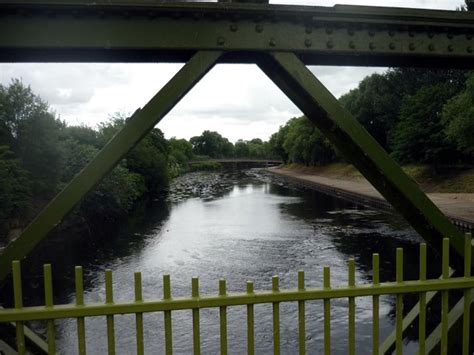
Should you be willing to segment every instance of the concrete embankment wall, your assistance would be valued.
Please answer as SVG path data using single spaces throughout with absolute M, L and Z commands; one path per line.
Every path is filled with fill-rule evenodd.
M 392 206 L 385 199 L 378 198 L 339 188 L 292 176 L 286 174 L 282 174 L 273 169 L 267 169 L 268 172 L 276 175 L 280 178 L 297 186 L 308 188 L 339 198 L 358 204 L 382 210 L 395 212 Z M 454 225 L 455 225 L 461 230 L 465 232 L 474 232 L 474 223 L 470 221 L 467 221 L 457 217 L 449 216 L 448 217 Z

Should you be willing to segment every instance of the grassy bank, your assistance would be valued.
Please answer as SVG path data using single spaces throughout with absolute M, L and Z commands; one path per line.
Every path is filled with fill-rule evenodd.
M 458 193 L 474 193 L 474 168 L 461 168 L 446 167 L 434 169 L 433 167 L 421 165 L 409 165 L 403 167 L 403 170 L 416 181 L 420 184 L 424 191 L 429 192 Z M 307 166 L 296 164 L 291 164 L 284 166 L 284 169 L 289 169 L 298 171 L 303 173 L 320 175 L 328 177 L 332 177 L 340 179 L 353 180 L 365 179 L 356 168 L 349 164 L 335 163 L 323 166 Z

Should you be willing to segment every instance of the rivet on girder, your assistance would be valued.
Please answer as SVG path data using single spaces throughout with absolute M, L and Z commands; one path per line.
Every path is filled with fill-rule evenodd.
M 375 35 L 375 31 L 373 30 L 369 30 L 368 34 L 369 34 L 370 37 L 373 37 Z
M 327 34 L 332 34 L 333 33 L 333 29 L 329 27 L 327 28 L 325 29 L 327 30 L 325 30 Z
M 395 33 L 393 30 L 390 30 L 388 33 L 390 37 L 394 37 Z
M 327 40 L 326 47 L 330 49 L 334 47 L 333 41 L 331 40 L 329 40 L 328 42 Z
M 259 33 L 263 32 L 263 26 L 261 24 L 257 24 L 255 28 L 255 31 Z
M 449 52 L 452 52 L 454 49 L 453 45 L 448 45 L 447 49 L 448 49 Z
M 309 26 L 308 25 L 305 29 L 306 34 L 311 34 L 312 32 L 312 28 Z
M 306 47 L 310 47 L 312 46 L 312 42 L 311 39 L 306 39 L 304 43 Z
M 468 46 L 466 50 L 467 50 L 468 53 L 473 53 L 473 48 L 470 46 Z
M 269 45 L 273 47 L 276 46 L 276 42 L 274 38 L 271 38 L 269 41 Z
M 355 43 L 352 41 L 350 41 L 349 44 L 349 46 L 351 49 L 355 49 Z
M 369 43 L 369 48 L 372 50 L 374 50 L 376 47 L 374 43 L 372 42 Z
M 394 43 L 392 41 L 389 45 L 389 47 L 391 50 L 395 50 L 396 47 Z
M 434 44 L 431 43 L 428 47 L 429 51 L 434 51 L 435 49 L 435 48 Z
M 409 50 L 412 51 L 416 49 L 414 48 L 416 48 L 414 43 L 410 43 L 409 46 Z
M 428 32 L 428 36 L 429 38 L 433 38 L 434 37 L 434 33 L 432 32 Z
M 236 24 L 232 24 L 230 25 L 230 29 L 232 32 L 236 32 L 238 30 L 238 26 Z
M 221 36 L 219 38 L 218 36 L 217 43 L 219 45 L 224 45 L 225 43 L 225 38 Z

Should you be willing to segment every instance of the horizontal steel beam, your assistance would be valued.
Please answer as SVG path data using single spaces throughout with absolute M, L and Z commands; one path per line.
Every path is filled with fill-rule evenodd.
M 474 13 L 467 12 L 337 5 L 333 7 L 216 3 L 196 3 L 160 4 L 155 1 L 24 1 L 0 0 L 0 58 L 0 62 L 59 61 L 86 62 L 165 62 L 186 61 L 197 50 L 223 50 L 229 53 L 223 60 L 229 62 L 250 62 L 249 52 L 290 51 L 296 53 L 305 64 L 442 67 L 459 68 L 474 68 Z

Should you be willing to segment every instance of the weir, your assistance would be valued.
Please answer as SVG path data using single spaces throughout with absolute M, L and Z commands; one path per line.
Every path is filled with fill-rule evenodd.
M 84 328 L 83 317 L 106 315 L 109 331 L 109 351 L 113 354 L 113 315 L 117 313 L 141 313 L 147 311 L 169 312 L 180 307 L 193 309 L 196 319 L 193 323 L 197 329 L 195 341 L 199 340 L 199 308 L 207 304 L 200 297 L 196 280 L 193 289 L 193 297 L 178 307 L 178 301 L 144 303 L 142 309 L 134 304 L 116 305 L 109 286 L 106 306 L 52 306 L 48 266 L 45 273 L 46 306 L 32 309 L 22 307 L 18 260 L 25 258 L 64 218 L 159 121 L 218 63 L 254 63 L 277 85 L 332 143 L 375 187 L 427 242 L 444 253 L 442 281 L 421 281 L 413 285 L 403 282 L 401 271 L 394 286 L 373 286 L 360 294 L 357 287 L 350 285 L 348 290 L 334 293 L 319 290 L 309 293 L 313 299 L 323 299 L 329 322 L 330 298 L 348 296 L 351 303 L 357 295 L 370 295 L 377 297 L 383 290 L 397 295 L 396 352 L 401 352 L 403 292 L 420 292 L 420 325 L 427 315 L 422 313 L 424 291 L 441 291 L 443 302 L 440 329 L 429 336 L 426 343 L 433 349 L 440 344 L 442 354 L 447 352 L 448 334 L 461 320 L 465 338 L 469 339 L 469 311 L 471 304 L 472 276 L 471 243 L 426 196 L 382 148 L 305 66 L 310 65 L 402 66 L 473 69 L 474 65 L 474 14 L 469 12 L 352 6 L 319 7 L 271 5 L 258 2 L 180 3 L 158 3 L 153 0 L 128 1 L 124 0 L 56 0 L 0 0 L 0 33 L 7 34 L 0 37 L 0 62 L 186 62 L 184 66 L 146 105 L 135 112 L 125 125 L 96 156 L 39 214 L 17 239 L 11 242 L 0 255 L 0 280 L 6 280 L 13 262 L 15 286 L 15 310 L 0 310 L 0 321 L 17 321 L 18 352 L 24 353 L 23 321 L 37 319 L 53 319 L 59 317 L 77 317 L 80 334 Z M 274 305 L 274 322 L 278 323 L 278 303 L 284 301 L 305 301 L 306 293 L 292 293 L 290 299 L 281 298 L 277 278 L 271 296 L 262 298 Z M 463 289 L 462 306 L 448 309 L 448 289 Z M 223 308 L 233 304 L 246 304 L 250 315 L 258 296 L 248 298 L 232 303 L 208 303 Z M 464 277 L 449 279 L 449 266 Z M 54 341 L 54 325 L 51 321 L 48 330 Z M 463 353 L 469 353 L 469 343 L 464 340 Z M 249 285 L 248 293 L 253 295 L 253 288 Z M 54 346 L 50 345 L 49 353 L 54 353 Z M 329 289 L 329 275 L 325 287 Z

